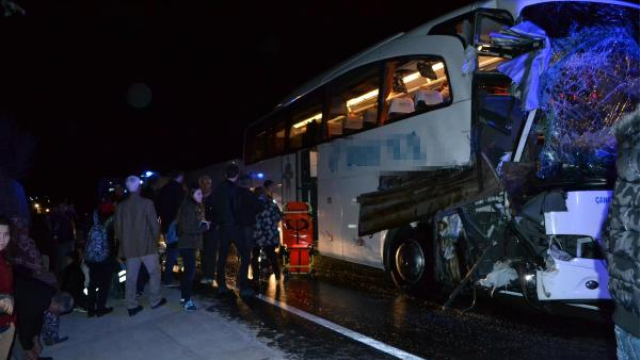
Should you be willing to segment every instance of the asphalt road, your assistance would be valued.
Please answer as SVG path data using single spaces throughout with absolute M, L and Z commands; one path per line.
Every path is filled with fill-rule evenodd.
M 525 360 L 531 359 L 596 360 L 616 359 L 612 324 L 608 322 L 545 314 L 534 311 L 519 303 L 480 298 L 474 310 L 463 312 L 459 309 L 441 310 L 444 295 L 435 294 L 425 297 L 413 297 L 400 294 L 385 281 L 381 272 L 321 260 L 316 278 L 296 277 L 276 282 L 273 276 L 260 280 L 260 293 L 264 296 L 323 319 L 382 343 L 424 359 L 453 359 L 476 360 L 512 359 Z M 199 286 L 200 295 L 214 300 L 214 304 L 209 310 L 228 318 L 241 321 L 258 330 L 258 334 L 272 346 L 281 349 L 293 359 L 398 359 L 395 357 L 259 299 L 242 300 L 234 296 L 218 297 L 212 287 Z M 461 308 L 466 308 L 471 299 L 461 298 L 456 304 Z

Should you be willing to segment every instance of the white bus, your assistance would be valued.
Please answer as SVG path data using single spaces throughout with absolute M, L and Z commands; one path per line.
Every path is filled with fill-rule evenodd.
M 384 269 L 399 288 L 409 292 L 430 291 L 437 284 L 453 287 L 464 284 L 525 298 L 535 304 L 553 300 L 596 308 L 590 303 L 608 299 L 606 266 L 597 242 L 611 196 L 615 146 L 606 130 L 638 104 L 638 5 L 617 1 L 490 1 L 476 3 L 387 39 L 306 83 L 277 105 L 276 110 L 251 124 L 245 131 L 244 152 L 245 170 L 256 179 L 254 185 L 267 178 L 278 183 L 278 202 L 308 201 L 315 211 L 317 249 L 322 256 Z

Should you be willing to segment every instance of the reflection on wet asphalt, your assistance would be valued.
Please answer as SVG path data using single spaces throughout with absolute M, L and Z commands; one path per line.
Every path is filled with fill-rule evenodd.
M 341 360 L 352 359 L 395 359 L 376 350 L 351 340 L 323 327 L 310 322 L 256 299 L 244 301 L 234 296 L 229 296 L 222 298 L 216 297 L 216 304 L 208 310 L 236 320 L 242 320 L 252 328 L 257 330 L 259 338 L 265 339 L 268 345 L 276 347 L 291 355 L 291 359 L 308 359 L 312 360 L 331 359 Z
M 439 303 L 401 295 L 393 291 L 379 290 L 377 284 L 381 279 L 371 279 L 373 285 L 369 286 L 360 278 L 356 287 L 347 285 L 340 279 L 321 277 L 317 279 L 302 277 L 278 282 L 272 277 L 260 283 L 261 293 L 297 308 L 426 359 L 457 359 L 472 360 L 505 359 L 531 360 L 538 359 L 591 360 L 616 359 L 612 325 L 608 324 L 541 314 L 509 304 L 484 300 L 472 312 L 464 313 L 454 310 L 442 311 Z M 234 297 L 216 298 L 210 288 L 201 294 L 218 299 L 213 310 L 231 318 L 244 320 L 271 344 L 291 354 L 293 359 L 393 359 L 393 357 L 350 339 L 256 299 L 244 301 Z

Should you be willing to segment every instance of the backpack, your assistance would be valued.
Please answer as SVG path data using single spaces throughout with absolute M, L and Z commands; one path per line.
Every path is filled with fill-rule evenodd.
M 97 212 L 94 212 L 94 223 L 89 231 L 85 248 L 85 261 L 95 263 L 103 262 L 109 255 L 109 248 L 107 227 L 112 220 L 112 218 L 107 219 L 104 224 L 100 223 Z

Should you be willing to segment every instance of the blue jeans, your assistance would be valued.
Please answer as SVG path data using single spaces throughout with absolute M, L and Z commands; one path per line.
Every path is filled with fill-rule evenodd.
M 640 339 L 628 333 L 621 328 L 615 325 L 615 332 L 617 343 L 617 352 L 618 360 L 640 360 Z
M 166 284 L 171 284 L 173 280 L 173 269 L 177 262 L 177 258 L 179 254 L 179 250 L 177 244 L 172 244 L 167 247 L 165 254 L 165 267 L 163 275 L 163 282 Z
M 183 260 L 184 268 L 184 273 L 182 274 L 181 285 L 181 296 L 185 301 L 189 301 L 192 296 L 193 281 L 195 276 L 196 260 L 196 250 L 192 248 L 180 248 L 180 254 Z

